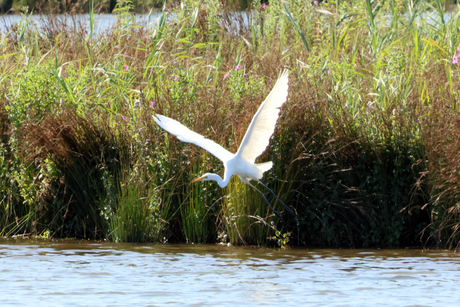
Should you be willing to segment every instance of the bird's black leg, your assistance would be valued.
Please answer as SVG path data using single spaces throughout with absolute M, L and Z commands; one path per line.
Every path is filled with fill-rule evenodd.
M 284 225 L 284 221 L 280 214 L 275 210 L 274 209 L 263 193 L 263 192 L 258 189 L 253 185 L 251 183 L 247 182 L 247 184 L 260 193 L 263 198 L 268 205 L 269 207 L 275 214 L 283 223 Z
M 264 184 L 262 182 L 258 181 L 259 185 L 260 184 L 272 193 L 272 194 L 286 209 L 289 212 L 294 216 L 296 222 L 297 230 L 297 235 L 298 241 L 300 241 L 299 234 L 299 230 L 300 224 L 296 213 L 290 208 L 282 201 L 280 199 L 273 191 Z M 275 212 L 272 207 L 270 206 L 274 212 Z
M 297 221 L 297 216 L 294 211 L 290 208 L 282 201 L 280 199 L 273 191 L 260 181 L 257 182 L 260 184 L 272 193 L 273 196 L 287 209 L 289 213 L 291 213 L 296 219 Z

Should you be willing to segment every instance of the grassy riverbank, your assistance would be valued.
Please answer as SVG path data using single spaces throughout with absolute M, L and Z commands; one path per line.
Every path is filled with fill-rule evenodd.
M 299 239 L 307 245 L 342 246 L 401 246 L 426 244 L 451 247 L 459 243 L 460 141 L 458 98 L 460 70 L 457 61 L 460 19 L 456 12 L 443 20 L 443 9 L 438 1 L 388 1 L 372 4 L 368 1 L 334 2 L 321 6 L 291 1 L 272 1 L 267 7 L 254 2 L 247 23 L 239 14 L 227 11 L 219 1 L 184 1 L 182 6 L 172 6 L 160 16 L 155 27 L 148 29 L 134 23 L 129 7 L 118 8 L 118 25 L 96 38 L 90 29 L 75 27 L 71 20 L 48 18 L 43 26 L 33 27 L 26 18 L 1 38 L 0 105 L 1 126 L 0 161 L 0 229 L 3 236 L 23 234 L 44 236 L 107 239 L 118 241 L 214 242 L 220 240 L 240 244 L 275 244 L 284 242 L 288 233 L 292 231 L 291 242 L 298 244 L 296 221 L 275 202 L 274 207 L 283 213 L 284 224 L 277 219 L 255 192 L 236 179 L 223 191 L 214 183 L 189 183 L 203 172 L 223 172 L 221 163 L 206 152 L 166 134 L 154 124 L 151 115 L 157 113 L 172 117 L 235 152 L 253 115 L 285 66 L 291 70 L 289 94 L 270 145 L 259 161 L 273 160 L 276 165 L 263 179 L 299 215 Z M 167 19 L 172 10 L 176 19 Z

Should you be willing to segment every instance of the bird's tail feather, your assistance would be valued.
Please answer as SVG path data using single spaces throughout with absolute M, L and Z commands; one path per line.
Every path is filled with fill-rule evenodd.
M 259 180 L 262 179 L 264 173 L 272 168 L 273 164 L 273 162 L 271 161 L 268 162 L 260 163 L 255 164 L 257 168 L 258 172 L 258 178 Z

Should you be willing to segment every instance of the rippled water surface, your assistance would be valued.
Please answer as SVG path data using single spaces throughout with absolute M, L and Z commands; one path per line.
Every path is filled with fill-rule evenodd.
M 235 305 L 367 306 L 379 305 L 388 306 L 455 306 L 459 303 L 460 255 L 451 252 L 412 250 L 357 250 L 297 249 L 279 250 L 249 247 L 232 247 L 213 245 L 153 245 L 101 243 L 81 241 L 58 241 L 12 240 L 0 240 L 0 306 L 101 306 L 218 305 Z

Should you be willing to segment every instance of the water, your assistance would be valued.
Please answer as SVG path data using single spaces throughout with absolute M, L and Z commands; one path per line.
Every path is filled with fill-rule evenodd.
M 94 14 L 93 17 L 94 21 L 93 34 L 97 36 L 112 28 L 117 23 L 118 19 L 117 15 L 113 14 Z M 77 28 L 84 28 L 89 30 L 90 22 L 90 14 L 81 14 L 79 15 L 53 15 L 53 18 L 57 18 L 59 20 L 65 20 L 67 25 Z M 162 12 L 160 11 L 153 11 L 149 14 L 138 14 L 134 15 L 134 21 L 137 26 L 153 29 L 158 18 Z M 20 15 L 0 15 L 0 33 L 6 34 L 13 24 L 17 24 L 25 18 Z M 423 13 L 415 19 L 425 25 L 427 24 L 434 25 L 438 15 L 437 11 Z M 36 26 L 40 28 L 47 25 L 47 16 L 31 15 L 29 18 L 29 22 L 30 26 Z M 241 17 L 245 26 L 250 26 L 250 18 L 246 11 L 234 12 L 234 14 Z M 447 11 L 444 15 L 444 21 L 447 22 L 452 18 L 452 11 Z M 391 23 L 392 15 L 387 15 L 381 21 L 387 25 Z M 173 17 L 171 13 L 166 16 L 170 21 Z M 235 22 L 234 26 L 239 27 L 238 21 L 234 20 L 232 21 Z M 408 19 L 411 18 L 407 13 L 403 15 Z M 456 5 L 451 7 L 452 8 L 457 9 Z M 323 25 L 327 27 L 328 23 Z M 239 29 L 233 29 L 236 31 Z
M 116 14 L 94 14 L 93 35 L 97 36 L 102 34 L 116 25 L 118 18 Z M 89 33 L 90 25 L 90 14 L 82 14 L 80 15 L 53 15 L 52 18 L 56 18 L 72 28 L 81 29 L 86 29 Z M 134 15 L 134 21 L 137 27 L 138 26 L 150 29 L 154 28 L 157 20 L 163 12 L 153 10 L 151 14 L 138 14 Z M 19 24 L 22 20 L 25 26 L 25 20 L 23 16 L 19 15 L 0 15 L 0 34 L 7 34 L 12 25 Z M 233 31 L 237 32 L 239 30 L 240 24 L 236 21 L 241 18 L 245 27 L 249 26 L 250 22 L 250 18 L 246 11 L 241 11 L 239 12 L 234 12 L 233 11 L 231 21 L 235 24 L 227 25 L 230 29 L 234 26 Z M 46 28 L 48 23 L 47 16 L 31 15 L 29 21 L 29 27 Z M 168 21 L 174 20 L 174 13 L 169 14 L 167 13 L 166 17 Z
M 108 14 L 94 14 L 94 35 L 98 35 L 111 28 L 117 23 L 118 19 L 116 15 Z M 89 31 L 90 22 L 90 18 L 89 14 L 83 14 L 79 15 L 55 15 L 53 18 L 63 21 L 65 20 L 67 24 L 78 28 L 81 25 Z M 153 28 L 157 19 L 161 15 L 161 11 L 156 11 L 149 14 L 144 14 L 134 15 L 136 24 L 149 28 Z M 6 34 L 6 33 L 13 24 L 17 24 L 25 18 L 20 15 L 0 15 L 0 33 Z M 29 25 L 41 27 L 47 23 L 47 16 L 31 15 L 29 21 Z
M 215 245 L 153 245 L 101 243 L 82 241 L 66 241 L 0 240 L 0 306 L 147 306 L 180 305 L 196 306 L 239 305 L 249 306 L 268 305 L 291 306 L 295 305 L 324 306 L 453 306 L 458 304 L 460 297 L 458 282 L 460 278 L 460 255 L 451 252 L 412 250 L 360 250 L 294 249 L 282 250 L 248 247 L 231 247 Z

